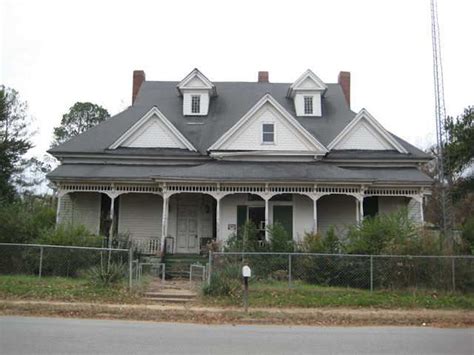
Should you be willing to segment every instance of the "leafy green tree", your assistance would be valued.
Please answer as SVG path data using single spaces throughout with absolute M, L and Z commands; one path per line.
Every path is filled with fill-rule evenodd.
M 109 112 L 101 106 L 99 105 L 88 102 L 76 102 L 69 110 L 69 112 L 63 115 L 60 126 L 54 128 L 54 137 L 53 146 L 59 145 L 93 127 L 109 118 L 110 116 Z
M 31 139 L 31 132 L 29 128 L 30 119 L 27 114 L 27 104 L 19 99 L 18 91 L 8 88 L 2 85 L 0 88 L 0 203 L 11 202 L 15 196 L 15 187 L 13 181 L 14 175 L 22 171 L 22 157 L 32 146 Z
M 448 136 L 448 141 L 446 145 L 447 166 L 448 172 L 456 174 L 463 173 L 466 169 L 471 168 L 474 162 L 474 106 L 470 106 L 464 110 L 463 114 L 455 119 L 452 117 L 448 117 L 445 128 Z

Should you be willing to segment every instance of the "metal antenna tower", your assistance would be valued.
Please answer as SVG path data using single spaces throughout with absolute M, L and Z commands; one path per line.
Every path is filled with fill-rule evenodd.
M 437 169 L 438 177 L 440 184 L 441 194 L 442 230 L 446 233 L 449 227 L 448 206 L 449 205 L 448 198 L 450 178 L 445 175 L 446 153 L 444 149 L 447 142 L 447 134 L 445 129 L 446 117 L 446 112 L 444 94 L 444 85 L 440 38 L 438 15 L 437 0 L 430 0 L 431 10 L 432 40 L 433 62 L 434 91 L 435 95 L 436 136 L 437 140 Z

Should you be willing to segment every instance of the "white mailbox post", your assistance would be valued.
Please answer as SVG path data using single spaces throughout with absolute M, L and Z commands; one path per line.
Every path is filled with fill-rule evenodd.
M 242 268 L 242 273 L 244 284 L 244 302 L 245 312 L 249 311 L 248 310 L 248 281 L 251 276 L 251 270 L 249 266 L 248 265 L 244 265 Z
M 245 265 L 244 265 L 242 269 L 242 274 L 244 278 L 250 278 L 251 276 L 251 270 L 249 266 Z

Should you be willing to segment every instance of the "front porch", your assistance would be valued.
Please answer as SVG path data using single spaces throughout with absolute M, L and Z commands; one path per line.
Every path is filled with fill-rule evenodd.
M 93 233 L 109 235 L 129 235 L 136 247 L 145 253 L 158 254 L 166 248 L 166 253 L 198 254 L 208 241 L 217 240 L 221 245 L 248 220 L 253 221 L 259 230 L 263 239 L 269 239 L 267 225 L 280 222 L 295 241 L 301 241 L 306 231 L 324 233 L 332 226 L 341 234 L 348 225 L 358 223 L 367 215 L 392 212 L 402 207 L 407 207 L 411 218 L 423 224 L 423 198 L 425 191 L 420 187 L 311 184 L 251 183 L 194 183 L 158 182 L 151 184 L 122 184 L 114 183 L 102 184 L 70 183 L 58 184 L 58 200 L 57 223 L 83 224 Z

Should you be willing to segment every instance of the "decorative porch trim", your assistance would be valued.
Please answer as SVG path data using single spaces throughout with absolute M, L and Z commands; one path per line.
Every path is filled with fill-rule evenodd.
M 79 192 L 92 192 L 103 193 L 107 195 L 112 198 L 114 198 L 122 194 L 129 193 L 143 193 L 162 194 L 162 189 L 160 185 L 132 184 L 99 184 L 77 183 L 67 183 L 65 184 L 57 184 L 58 190 L 58 197 L 62 197 L 68 193 Z
M 202 193 L 210 195 L 216 198 L 221 198 L 227 195 L 239 193 L 248 193 L 258 195 L 264 199 L 270 198 L 279 194 L 298 194 L 307 196 L 313 199 L 318 199 L 323 196 L 327 195 L 340 194 L 353 196 L 358 199 L 365 197 L 376 196 L 403 196 L 418 199 L 430 192 L 421 187 L 393 187 L 389 186 L 375 187 L 368 187 L 361 185 L 345 186 L 347 185 L 311 184 L 255 183 L 169 183 L 161 182 L 153 184 L 127 184 L 103 183 L 99 184 L 93 183 L 62 183 L 58 184 L 58 196 L 61 197 L 68 193 L 75 192 L 94 192 L 103 193 L 115 197 L 127 193 L 146 193 L 157 194 L 163 196 L 164 192 L 169 196 L 179 193 Z

